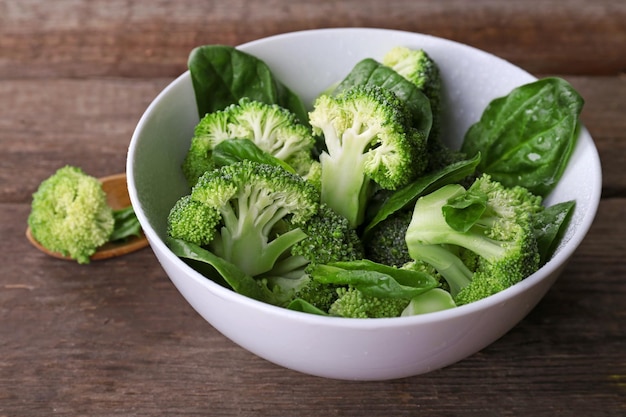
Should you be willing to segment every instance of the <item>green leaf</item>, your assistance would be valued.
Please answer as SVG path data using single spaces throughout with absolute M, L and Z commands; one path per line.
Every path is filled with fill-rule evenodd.
M 287 163 L 260 149 L 253 141 L 246 139 L 227 139 L 217 144 L 212 151 L 212 158 L 217 167 L 228 165 L 246 160 L 282 167 L 289 172 L 295 173 L 295 170 Z
M 364 230 L 364 234 L 368 233 L 378 224 L 394 213 L 414 203 L 422 195 L 427 194 L 448 184 L 456 183 L 473 174 L 480 161 L 481 155 L 477 153 L 473 158 L 466 160 L 457 162 L 435 172 L 422 176 L 412 183 L 397 191 L 390 195 L 382 204 L 380 208 L 374 217 Z
M 540 264 L 543 265 L 551 258 L 569 222 L 575 207 L 575 201 L 568 201 L 555 204 L 546 208 L 539 213 L 535 215 L 535 234 L 537 238 L 540 256 Z
M 114 228 L 109 240 L 111 242 L 123 240 L 133 236 L 141 236 L 141 226 L 139 222 L 132 206 L 131 206 L 113 211 L 114 223 Z
M 308 124 L 308 114 L 302 100 L 286 86 L 276 79 L 266 63 L 254 56 L 230 46 L 222 45 L 204 45 L 193 49 L 189 56 L 188 65 L 196 98 L 199 117 L 225 108 L 231 104 L 238 103 L 240 99 L 244 97 L 269 104 L 276 104 L 289 110 L 297 116 L 301 123 Z
M 336 262 L 325 265 L 317 265 L 311 268 L 310 274 L 313 279 L 325 284 L 350 285 L 356 288 L 364 294 L 381 298 L 399 298 L 410 299 L 436 286 L 438 281 L 429 275 L 418 271 L 396 268 L 366 260 L 345 262 Z
M 328 313 L 316 307 L 310 303 L 300 298 L 296 298 L 289 303 L 286 308 L 291 310 L 303 312 L 311 314 L 315 314 L 325 316 L 329 316 Z
M 453 230 L 464 233 L 468 231 L 484 213 L 487 207 L 487 199 L 486 195 L 482 195 L 475 192 L 467 192 L 455 198 L 446 203 L 442 208 L 442 212 L 446 222 Z
M 233 264 L 203 248 L 199 246 L 180 239 L 167 238 L 166 243 L 173 253 L 179 257 L 193 260 L 205 263 L 211 265 L 221 276 L 228 285 L 237 293 L 261 301 L 271 303 L 271 300 L 258 284 L 254 278 L 246 274 Z
M 550 77 L 526 84 L 513 90 L 506 96 L 495 99 L 486 108 L 480 120 L 469 128 L 465 136 L 461 151 L 471 156 L 479 152 L 483 155 L 477 170 L 491 175 L 493 179 L 508 187 L 518 185 L 526 188 L 535 195 L 546 196 L 558 182 L 569 160 L 578 136 L 580 126 L 579 117 L 584 101 L 575 89 L 565 80 L 555 77 Z

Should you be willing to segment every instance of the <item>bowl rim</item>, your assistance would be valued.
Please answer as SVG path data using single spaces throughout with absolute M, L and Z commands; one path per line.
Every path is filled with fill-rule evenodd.
M 267 314 L 279 316 L 315 325 L 321 325 L 339 328 L 347 327 L 362 329 L 392 328 L 444 321 L 484 310 L 512 299 L 517 295 L 537 285 L 543 280 L 563 267 L 585 237 L 595 218 L 599 206 L 602 184 L 602 174 L 598 152 L 593 140 L 586 128 L 582 125 L 576 147 L 587 146 L 593 170 L 598 176 L 591 190 L 590 203 L 585 214 L 568 240 L 550 260 L 537 271 L 518 283 L 489 297 L 471 303 L 446 310 L 419 315 L 402 317 L 367 319 L 321 316 L 287 309 L 250 298 L 218 284 L 196 271 L 173 253 L 150 225 L 146 215 L 140 209 L 136 213 L 142 225 L 148 225 L 144 231 L 150 243 L 170 261 L 182 268 L 185 274 L 210 290 L 214 295 L 232 302 L 245 304 L 249 308 L 260 310 Z M 523 72 L 527 72 L 521 68 L 491 53 L 466 44 L 432 35 L 393 29 L 357 27 L 309 29 L 277 34 L 241 44 L 235 47 L 246 50 L 260 43 L 276 41 L 287 37 L 334 33 L 342 34 L 372 32 L 410 36 L 425 37 L 460 47 L 469 49 L 514 66 Z M 154 109 L 162 99 L 181 84 L 190 82 L 190 74 L 188 70 L 177 77 L 158 93 L 148 106 L 140 118 L 133 132 L 128 149 L 126 169 L 127 173 L 129 194 L 133 205 L 141 207 L 133 173 L 133 165 L 136 147 L 140 134 Z M 533 79 L 537 78 L 529 74 Z

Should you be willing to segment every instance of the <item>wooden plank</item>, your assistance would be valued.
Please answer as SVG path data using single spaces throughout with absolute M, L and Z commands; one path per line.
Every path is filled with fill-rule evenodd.
M 0 78 L 33 77 L 80 77 L 103 76 L 146 77 L 174 76 L 184 70 L 187 54 L 195 46 L 206 43 L 221 43 L 234 45 L 279 33 L 324 27 L 349 26 L 383 27 L 425 33 L 451 39 L 484 49 L 513 62 L 533 73 L 593 74 L 614 75 L 626 69 L 626 56 L 623 52 L 626 44 L 626 3 L 620 0 L 587 1 L 583 0 L 471 1 L 457 0 L 425 1 L 392 1 L 363 0 L 303 2 L 299 1 L 284 5 L 281 0 L 257 1 L 233 0 L 221 3 L 190 0 L 150 4 L 137 0 L 115 0 L 107 2 L 78 2 L 70 0 L 57 0 L 53 2 L 27 1 L 14 2 L 1 0 L 0 8 Z

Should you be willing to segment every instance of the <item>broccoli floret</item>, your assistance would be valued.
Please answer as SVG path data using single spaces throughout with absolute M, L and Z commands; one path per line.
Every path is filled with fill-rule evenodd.
M 431 172 L 442 168 L 450 164 L 465 159 L 465 154 L 444 144 L 441 138 L 441 121 L 443 110 L 443 84 L 438 64 L 422 49 L 411 49 L 406 47 L 398 46 L 388 51 L 381 60 L 383 64 L 393 69 L 417 87 L 429 99 L 432 113 L 432 126 L 428 136 L 427 149 L 429 157 L 427 171 Z
M 328 310 L 330 315 L 348 318 L 387 318 L 400 316 L 402 312 L 408 305 L 411 300 L 399 298 L 382 298 L 364 294 L 358 289 L 349 286 L 347 287 L 341 287 L 337 289 L 338 298 L 332 304 Z
M 314 133 L 323 135 L 326 147 L 319 157 L 321 165 L 321 197 L 323 202 L 348 219 L 352 227 L 356 227 L 362 223 L 368 199 L 372 193 L 374 185 L 386 189 L 396 189 L 412 181 L 426 166 L 425 151 L 425 138 L 422 133 L 410 126 L 410 118 L 404 105 L 392 92 L 376 86 L 357 86 L 334 97 L 323 95 L 316 100 L 313 111 L 309 114 Z
M 59 169 L 51 176 L 42 182 L 33 196 L 31 212 L 28 218 L 28 223 L 34 238 L 42 245 L 53 252 L 57 252 L 75 259 L 78 263 L 85 264 L 90 262 L 90 256 L 96 252 L 97 248 L 108 242 L 114 230 L 115 221 L 112 208 L 107 204 L 106 195 L 99 180 L 90 176 L 78 167 L 66 166 Z
M 310 304 L 324 312 L 328 312 L 334 302 L 338 299 L 339 295 L 338 289 L 344 288 L 344 286 L 322 283 L 313 279 L 309 276 L 305 284 L 295 292 L 294 299 L 300 299 Z
M 216 234 L 207 246 L 213 253 L 230 262 L 247 274 L 254 276 L 270 271 L 281 257 L 290 250 L 293 245 L 307 236 L 298 226 L 303 224 L 319 210 L 319 194 L 316 188 L 299 176 L 288 172 L 280 167 L 244 160 L 203 174 L 193 188 L 189 197 L 183 197 L 207 206 L 206 210 L 200 210 L 196 203 L 182 202 L 177 204 L 184 205 L 191 213 L 178 209 L 172 211 L 168 219 L 170 231 L 183 230 L 179 238 L 190 237 L 199 241 L 193 230 L 194 226 L 204 229 L 200 236 L 208 240 L 210 233 L 210 227 L 186 222 L 190 218 L 207 219 L 212 224 L 216 224 Z M 215 222 L 213 211 L 219 212 L 219 222 Z
M 407 231 L 406 240 L 411 258 L 431 264 L 447 281 L 455 301 L 458 305 L 465 304 L 487 297 L 513 285 L 537 270 L 539 266 L 539 256 L 536 238 L 533 229 L 533 215 L 542 210 L 541 199 L 522 187 L 506 188 L 486 175 L 482 175 L 467 190 L 460 185 L 447 185 L 419 199 L 415 205 L 412 220 Z
M 175 204 L 168 217 L 168 232 L 171 238 L 180 239 L 204 247 L 254 279 L 273 304 L 285 306 L 295 298 L 300 298 L 314 305 L 322 305 L 321 300 L 329 294 L 335 299 L 334 288 L 322 296 L 321 285 L 314 284 L 308 273 L 308 268 L 321 263 L 358 260 L 363 257 L 362 244 L 355 230 L 351 228 L 347 220 L 319 201 L 319 192 L 309 181 L 278 166 L 244 160 L 204 173 L 193 188 L 190 195 L 183 196 Z
M 357 260 L 363 258 L 364 254 L 362 243 L 355 230 L 351 228 L 347 219 L 338 214 L 327 205 L 322 203 L 317 213 L 301 226 L 307 237 L 293 246 L 291 250 L 292 255 L 304 257 L 313 264 L 326 264 L 332 262 Z
M 314 161 L 311 153 L 315 145 L 315 139 L 308 127 L 300 123 L 294 114 L 275 104 L 268 104 L 244 98 L 237 103 L 229 106 L 223 110 L 210 113 L 204 116 L 197 125 L 188 151 L 182 166 L 183 172 L 192 187 L 204 172 L 214 169 L 215 165 L 211 159 L 212 149 L 221 142 L 228 139 L 247 139 L 253 141 L 260 149 L 285 162 L 292 166 L 299 175 L 307 175 Z
M 168 218 L 168 233 L 171 237 L 181 239 L 202 246 L 208 245 L 213 239 L 217 232 L 216 228 L 221 220 L 221 215 L 217 208 L 192 199 L 191 195 L 185 195 L 178 200 L 170 211 Z
M 348 221 L 325 204 L 321 204 L 318 212 L 304 224 L 300 227 L 308 236 L 295 244 L 290 251 L 292 256 L 278 263 L 271 273 L 284 277 L 289 274 L 299 278 L 298 269 L 308 277 L 299 283 L 293 296 L 307 302 L 323 311 L 327 312 L 330 306 L 338 297 L 337 291 L 338 285 L 321 283 L 312 279 L 308 274 L 311 268 L 318 264 L 324 264 L 341 261 L 352 261 L 362 259 L 364 255 L 363 246 L 361 241 L 355 230 L 351 228 Z M 284 281 L 280 281 L 274 285 L 289 285 Z
M 401 210 L 394 213 L 380 223 L 368 234 L 364 244 L 365 253 L 367 258 L 375 262 L 381 263 L 386 265 L 400 267 L 412 260 L 409 254 L 405 238 L 407 229 L 414 213 L 410 210 Z

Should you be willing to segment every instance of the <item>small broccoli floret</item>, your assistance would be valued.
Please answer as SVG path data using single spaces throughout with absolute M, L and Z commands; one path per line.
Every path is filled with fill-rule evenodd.
M 406 240 L 411 258 L 431 264 L 447 281 L 455 301 L 459 305 L 475 301 L 496 293 L 520 281 L 537 270 L 539 266 L 539 256 L 536 238 L 533 229 L 533 215 L 542 210 L 541 198 L 533 195 L 522 187 L 506 188 L 486 175 L 482 175 L 468 190 L 459 185 L 447 185 L 428 195 L 420 198 L 415 205 L 412 221 L 407 231 Z
M 347 219 L 353 228 L 362 223 L 368 199 L 372 192 L 373 185 L 386 189 L 396 189 L 412 181 L 426 166 L 425 151 L 425 139 L 421 133 L 410 126 L 410 119 L 404 105 L 392 92 L 376 86 L 357 86 L 335 97 L 323 95 L 316 100 L 313 111 L 309 114 L 314 133 L 323 135 L 327 149 L 320 154 L 321 172 L 321 200 Z
M 114 219 L 113 210 L 108 206 L 106 196 L 101 184 L 97 179 L 88 175 L 78 167 L 66 166 L 56 171 L 52 176 L 42 182 L 33 196 L 31 212 L 28 218 L 28 223 L 34 238 L 42 245 L 53 252 L 57 252 L 75 259 L 78 263 L 85 264 L 90 262 L 90 256 L 94 254 L 97 248 L 108 242 L 114 228 Z
M 328 310 L 330 315 L 348 318 L 383 318 L 398 317 L 407 306 L 411 300 L 399 298 L 382 298 L 364 294 L 358 289 L 349 286 L 347 287 L 341 287 L 337 289 L 338 297 L 332 304 Z
M 168 233 L 171 237 L 181 239 L 202 246 L 208 245 L 213 239 L 217 233 L 216 228 L 221 220 L 220 211 L 216 208 L 192 199 L 190 194 L 179 199 L 171 210 L 168 217 Z
M 332 262 L 357 260 L 363 258 L 363 245 L 355 230 L 351 228 L 348 221 L 325 204 L 321 204 L 318 212 L 300 227 L 308 237 L 293 245 L 291 251 L 292 255 L 305 257 L 311 264 L 326 264 Z
M 315 144 L 315 140 L 309 128 L 300 123 L 294 114 L 276 104 L 272 105 L 244 98 L 236 104 L 230 105 L 226 109 L 205 115 L 197 125 L 187 154 L 182 166 L 183 172 L 192 187 L 201 175 L 208 170 L 212 170 L 215 166 L 211 159 L 211 153 L 217 144 L 228 139 L 247 139 L 252 141 L 263 151 L 289 164 L 301 175 L 305 175 L 309 172 L 310 166 L 314 161 L 311 154 Z
M 367 258 L 375 262 L 381 263 L 386 265 L 400 267 L 413 260 L 409 255 L 405 237 L 407 229 L 414 213 L 410 210 L 400 210 L 381 222 L 367 235 L 367 239 L 364 242 L 365 253 Z

